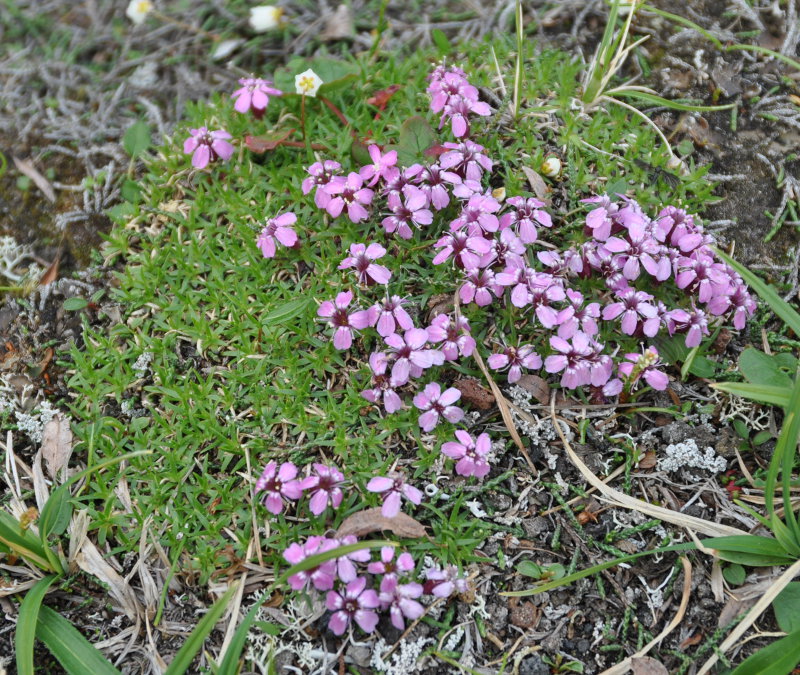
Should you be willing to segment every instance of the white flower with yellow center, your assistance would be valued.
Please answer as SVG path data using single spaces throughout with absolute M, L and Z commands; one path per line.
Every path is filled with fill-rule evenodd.
M 250 8 L 250 14 L 249 23 L 252 29 L 257 32 L 265 32 L 276 28 L 280 26 L 283 13 L 283 9 L 272 5 L 262 5 Z
M 315 97 L 319 88 L 323 83 L 323 81 L 313 70 L 309 69 L 306 71 L 295 76 L 296 93 L 307 96 Z
M 126 13 L 127 16 L 134 24 L 139 25 L 143 23 L 146 17 L 153 9 L 153 3 L 148 0 L 131 0 L 127 8 Z

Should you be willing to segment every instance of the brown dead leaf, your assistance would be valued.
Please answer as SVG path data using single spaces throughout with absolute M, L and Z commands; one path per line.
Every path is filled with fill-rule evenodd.
M 345 39 L 352 39 L 355 35 L 355 31 L 353 17 L 350 8 L 347 4 L 341 3 L 334 12 L 325 18 L 325 25 L 319 37 L 324 41 L 331 41 Z
M 22 160 L 13 155 L 12 158 L 18 171 L 30 178 L 33 182 L 51 203 L 56 201 L 56 197 L 53 188 L 49 181 L 35 168 L 30 160 Z
M 526 374 L 521 377 L 516 384 L 529 393 L 542 405 L 549 405 L 550 401 L 551 391 L 549 384 L 542 378 L 536 375 Z
M 415 519 L 401 512 L 393 518 L 388 518 L 382 515 L 380 507 L 362 510 L 345 519 L 337 531 L 336 537 L 341 538 L 345 536 L 352 535 L 359 537 L 375 532 L 390 531 L 400 538 L 422 538 L 427 536 L 425 527 Z
M 454 306 L 452 294 L 446 293 L 433 295 L 429 299 L 427 305 L 429 309 L 429 317 L 433 318 L 438 314 L 450 312 Z
M 548 203 L 549 203 L 548 195 L 549 189 L 541 175 L 529 167 L 521 166 L 522 170 L 528 180 L 532 191 L 537 198 Z
M 379 108 L 379 110 L 383 111 L 391 98 L 401 87 L 399 84 L 393 84 L 386 88 L 378 91 L 372 96 L 367 99 L 368 104 Z
M 647 450 L 638 465 L 638 469 L 652 469 L 657 464 L 656 453 L 652 450 Z
M 282 144 L 294 133 L 294 129 L 288 129 L 261 136 L 256 136 L 246 135 L 245 140 L 246 147 L 251 151 L 258 154 L 273 150 Z
M 41 448 L 42 455 L 50 477 L 55 480 L 59 471 L 66 467 L 72 452 L 73 444 L 73 436 L 68 419 L 59 412 L 44 426 Z
M 495 398 L 490 390 L 482 386 L 476 378 L 468 377 L 457 379 L 452 385 L 461 392 L 461 400 L 480 410 L 489 410 L 495 405 Z
M 687 648 L 695 645 L 701 642 L 703 638 L 703 634 L 702 631 L 699 631 L 688 637 L 682 641 L 678 647 L 678 649 L 683 650 Z
M 39 284 L 40 286 L 44 286 L 48 285 L 57 279 L 59 270 L 61 254 L 59 252 L 53 261 L 48 267 L 40 279 Z
M 665 666 L 654 658 L 647 656 L 640 657 L 635 657 L 631 658 L 631 670 L 634 675 L 668 675 L 669 672 Z

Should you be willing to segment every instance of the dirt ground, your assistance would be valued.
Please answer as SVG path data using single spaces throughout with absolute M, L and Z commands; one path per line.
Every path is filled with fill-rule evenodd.
M 0 236 L 9 235 L 32 248 L 30 260 L 45 272 L 58 260 L 55 282 L 38 288 L 24 303 L 12 294 L 0 296 L 0 371 L 28 410 L 45 398 L 57 403 L 66 396 L 64 355 L 72 343 L 82 344 L 80 315 L 63 311 L 64 298 L 104 291 L 112 282 L 112 270 L 101 265 L 100 244 L 111 223 L 103 211 L 120 201 L 118 176 L 129 168 L 120 140 L 133 108 L 144 112 L 154 129 L 168 134 L 180 118 L 186 102 L 225 88 L 255 63 L 280 63 L 293 53 L 312 54 L 336 3 L 320 2 L 317 10 L 287 2 L 287 15 L 307 30 L 288 40 L 247 43 L 234 68 L 209 60 L 201 39 L 171 25 L 136 33 L 121 52 L 109 50 L 112 16 L 126 3 L 20 0 L 14 4 L 33 27 L 27 32 L 1 20 L 0 49 L 0 150 L 12 166 L 0 179 Z M 645 12 L 635 22 L 635 34 L 651 36 L 644 47 L 651 69 L 645 73 L 632 61 L 627 72 L 665 97 L 744 101 L 733 128 L 730 113 L 686 114 L 654 109 L 647 112 L 676 146 L 686 139 L 692 143 L 691 161 L 709 165 L 719 200 L 704 215 L 707 225 L 724 243 L 735 243 L 737 259 L 788 285 L 787 298 L 798 300 L 798 226 L 787 208 L 800 200 L 800 108 L 788 98 L 798 94 L 800 73 L 747 51 L 720 52 L 694 31 L 675 31 L 659 17 Z M 492 566 L 477 570 L 476 602 L 458 604 L 453 625 L 468 624 L 479 615 L 489 634 L 459 628 L 448 639 L 448 649 L 470 655 L 478 672 L 499 672 L 499 663 L 484 670 L 486 650 L 510 653 L 507 672 L 535 675 L 568 670 L 551 661 L 558 652 L 584 664 L 584 673 L 609 668 L 657 634 L 674 617 L 687 574 L 674 555 L 604 572 L 601 585 L 588 581 L 523 600 L 501 598 L 497 589 L 519 590 L 530 585 L 527 579 Z M 603 541 L 622 526 L 630 533 L 613 544 L 623 550 L 648 546 L 660 526 L 646 524 L 646 518 L 589 501 L 585 523 L 564 516 L 552 491 L 517 482 L 510 491 L 496 491 L 490 498 L 496 530 L 480 549 L 493 561 L 500 550 L 508 560 L 535 549 L 542 563 L 569 564 L 573 551 L 580 551 L 580 568 L 604 558 L 585 541 Z M 452 37 L 478 38 L 513 26 L 513 2 L 451 2 L 435 0 L 426 16 L 402 8 L 407 3 L 390 3 L 388 49 L 405 50 L 430 41 L 430 30 L 439 28 Z M 754 11 L 741 0 L 660 1 L 652 4 L 700 23 L 727 44 L 746 31 L 750 41 L 796 58 L 799 26 L 772 10 L 778 3 L 756 2 Z M 720 640 L 717 629 L 734 609 L 713 594 L 710 563 L 695 556 L 689 608 L 680 626 L 660 647 L 659 657 L 670 672 L 692 672 Z M 603 1 L 524 2 L 528 18 L 537 22 L 539 43 L 590 56 L 603 29 L 606 7 Z M 688 506 L 686 513 L 714 520 L 718 512 L 738 527 L 727 492 L 715 481 L 698 482 L 681 475 L 670 485 L 649 479 L 646 466 L 634 467 L 641 498 Z M 656 414 L 625 431 L 647 449 L 694 439 L 733 460 L 736 438 L 714 415 L 696 417 L 694 427 Z M 108 639 L 129 627 L 126 619 L 109 611 L 103 589 L 84 576 L 79 587 L 54 592 L 52 604 L 94 640 Z M 577 482 L 581 478 L 567 458 L 549 452 L 555 429 L 544 419 L 528 436 L 533 461 L 548 468 L 543 480 Z M 52 203 L 34 185 L 22 190 L 11 158 L 32 159 L 56 190 Z M 369 45 L 377 17 L 354 1 L 355 30 L 346 38 L 356 51 Z M 194 623 L 204 594 L 186 584 L 185 605 L 171 607 L 175 627 Z M 59 62 L 47 37 L 34 29 L 42 12 L 56 17 L 65 34 L 58 45 L 70 58 Z M 208 12 L 230 21 L 224 1 L 191 1 L 177 18 L 192 24 Z M 345 650 L 345 660 L 361 672 L 372 672 L 371 649 L 355 643 Z M 602 439 L 589 438 L 586 445 L 574 445 L 592 470 L 601 470 Z M 5 659 L 13 658 L 13 621 L 0 626 L 0 673 Z M 134 649 L 126 660 L 127 672 L 151 672 L 145 649 Z M 421 623 L 406 640 L 409 645 L 430 646 L 437 630 Z M 703 401 L 708 390 L 684 385 L 680 399 Z M 182 639 L 168 636 L 158 647 L 165 658 L 175 652 Z M 291 663 L 301 643 L 289 641 L 277 661 Z M 89 124 L 77 123 L 76 109 L 89 106 L 96 111 Z M 388 646 L 400 635 L 387 621 L 379 627 Z M 109 314 L 98 309 L 87 316 L 98 327 L 109 324 Z M 442 661 L 430 661 L 421 673 L 445 673 Z M 47 672 L 59 672 L 43 649 L 38 653 Z M 768 642 L 760 638 L 749 642 L 737 658 Z M 403 671 L 402 649 L 386 662 Z M 309 630 L 320 638 L 324 647 L 324 624 L 319 621 Z M 15 614 L 9 598 L 0 597 L 5 614 Z M 780 218 L 784 224 L 769 242 L 764 241 Z M 754 587 L 764 580 L 756 574 L 747 581 Z M 759 628 L 772 631 L 770 614 Z M 18 456 L 30 456 L 31 448 L 17 448 Z M 758 448 L 763 462 L 771 447 Z

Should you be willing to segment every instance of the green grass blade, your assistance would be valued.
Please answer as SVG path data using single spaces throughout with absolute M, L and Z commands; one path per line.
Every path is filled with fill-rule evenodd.
M 730 675 L 789 675 L 800 661 L 800 631 L 796 631 L 772 643 L 749 657 L 734 670 Z
M 0 542 L 22 558 L 48 572 L 61 571 L 53 568 L 44 548 L 38 538 L 28 530 L 21 530 L 19 522 L 7 512 L 0 510 Z
M 794 562 L 795 558 L 787 552 L 780 542 L 772 538 L 755 535 L 738 535 L 734 536 L 717 537 L 700 540 L 703 546 L 716 550 L 720 558 L 724 560 L 750 566 L 764 566 L 788 564 Z
M 34 647 L 37 629 L 37 623 L 41 604 L 46 593 L 53 582 L 60 578 L 58 575 L 51 575 L 40 580 L 27 592 L 20 606 L 14 638 L 17 670 L 19 675 L 34 675 Z
M 202 647 L 207 637 L 213 629 L 223 614 L 235 590 L 235 586 L 229 589 L 211 608 L 200 621 L 179 650 L 165 672 L 165 675 L 182 675 L 187 672 L 193 660 Z
M 796 378 L 789 403 L 787 407 L 782 427 L 770 465 L 767 478 L 769 479 L 773 463 L 777 464 L 780 460 L 783 492 L 783 499 L 785 514 L 784 518 L 796 544 L 800 545 L 800 530 L 791 499 L 791 487 L 792 472 L 795 466 L 800 438 L 800 384 L 800 374 Z M 774 482 L 770 489 L 774 495 Z M 771 487 L 768 482 L 767 487 Z
M 746 383 L 713 383 L 711 386 L 716 389 L 727 393 L 761 403 L 778 406 L 784 408 L 788 406 L 790 402 L 790 392 L 783 388 L 775 386 Z
M 800 336 L 800 315 L 787 302 L 783 300 L 774 288 L 764 282 L 761 278 L 720 250 L 715 249 L 715 253 L 727 264 L 734 269 L 755 292 L 767 303 L 771 310 L 781 318 L 796 334 Z
M 740 50 L 757 52 L 781 61 L 800 71 L 800 62 L 773 50 L 758 45 L 740 44 L 726 46 L 725 51 L 731 51 Z
M 530 589 L 519 591 L 500 592 L 500 596 L 513 597 L 526 597 L 567 585 L 573 582 L 622 563 L 629 562 L 644 556 L 668 552 L 682 552 L 696 549 L 696 545 L 692 543 L 686 543 L 658 548 L 618 558 L 597 565 L 553 581 L 538 585 Z
M 698 105 L 671 100 L 650 93 L 634 90 L 621 88 L 616 90 L 607 92 L 610 95 L 626 97 L 636 99 L 642 101 L 651 105 L 667 107 L 675 110 L 697 112 L 707 112 L 727 110 L 733 108 L 736 104 L 734 103 L 714 106 Z
M 36 636 L 46 645 L 53 655 L 70 675 L 85 675 L 89 672 L 93 675 L 121 675 L 120 671 L 115 668 L 70 622 L 55 611 L 46 606 L 41 606 L 38 617 Z

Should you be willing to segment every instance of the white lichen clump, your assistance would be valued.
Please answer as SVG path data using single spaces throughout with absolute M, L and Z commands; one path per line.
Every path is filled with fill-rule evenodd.
M 417 671 L 417 662 L 427 645 L 436 642 L 431 638 L 421 638 L 412 641 L 407 639 L 400 642 L 400 646 L 391 655 L 388 661 L 383 660 L 382 655 L 386 653 L 390 647 L 382 637 L 374 644 L 370 665 L 374 672 L 386 675 L 407 675 Z
M 0 238 L 0 276 L 4 277 L 14 283 L 20 282 L 25 275 L 17 274 L 14 270 L 27 258 L 31 258 L 34 252 L 27 246 L 19 244 L 12 236 L 4 236 Z
M 37 412 L 31 414 L 15 411 L 15 415 L 18 429 L 27 434 L 31 441 L 37 444 L 41 443 L 42 438 L 45 425 L 50 422 L 58 411 L 45 399 L 40 406 Z
M 154 355 L 152 352 L 146 351 L 139 356 L 134 364 L 133 363 L 132 369 L 138 378 L 143 378 L 148 374 L 150 363 L 152 362 Z
M 717 474 L 722 472 L 728 467 L 725 459 L 717 455 L 712 447 L 706 447 L 702 453 L 694 439 L 689 439 L 685 441 L 667 446 L 664 457 L 658 460 L 658 469 L 670 473 L 685 469 L 700 469 Z M 697 479 L 696 477 L 690 474 L 692 478 Z

